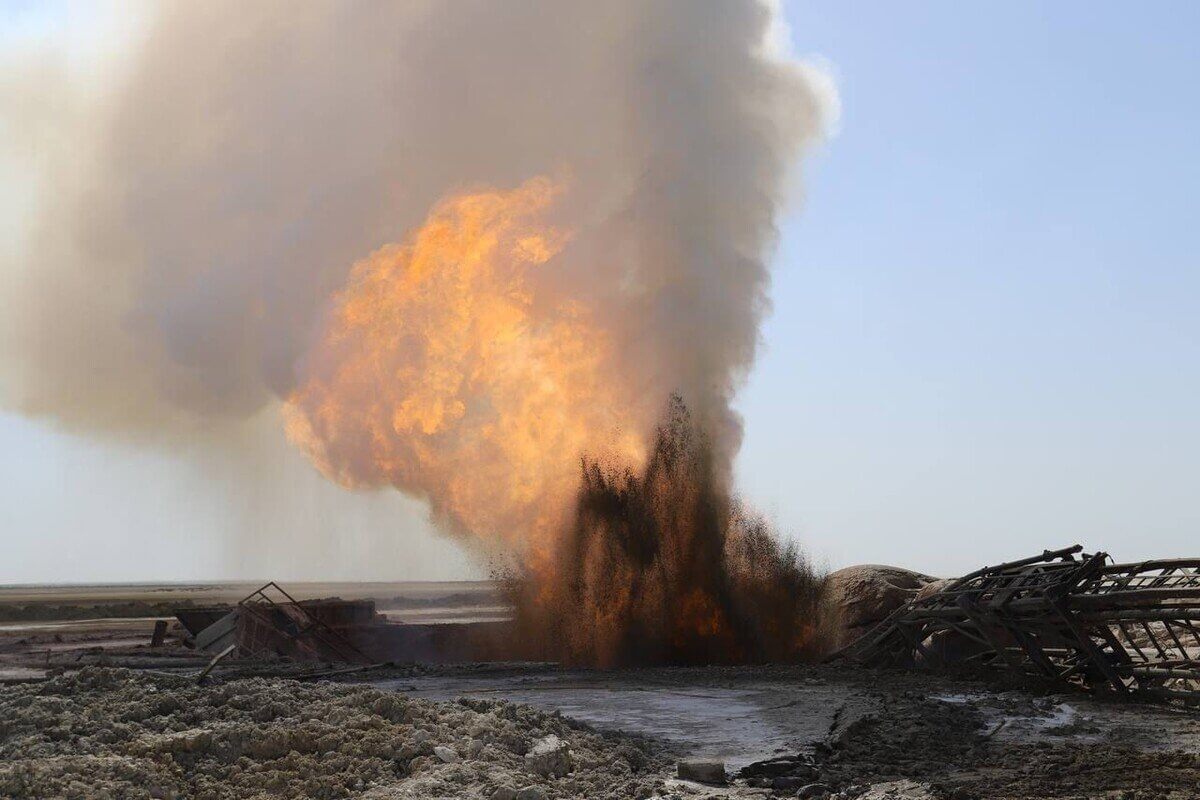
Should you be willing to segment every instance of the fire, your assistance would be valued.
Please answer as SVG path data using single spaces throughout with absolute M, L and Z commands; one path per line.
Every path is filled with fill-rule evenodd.
M 510 191 L 488 190 L 453 195 L 437 204 L 421 227 L 399 244 L 386 245 L 353 266 L 345 289 L 335 298 L 321 335 L 302 366 L 303 379 L 287 400 L 284 411 L 287 434 L 328 477 L 350 487 L 392 486 L 427 499 L 439 523 L 486 546 L 521 552 L 527 561 L 545 561 L 555 532 L 565 524 L 576 488 L 580 455 L 611 452 L 637 463 L 642 451 L 611 372 L 611 341 L 584 302 L 557 294 L 545 274 L 571 240 L 571 232 L 548 223 L 545 217 L 565 190 L 561 183 L 539 176 Z
M 569 251 L 573 233 L 548 221 L 564 186 L 546 178 L 535 178 L 512 190 L 488 190 L 449 196 L 404 242 L 383 247 L 352 267 L 346 288 L 337 295 L 284 409 L 287 434 L 327 476 L 349 487 L 391 486 L 426 499 L 442 527 L 468 537 L 486 550 L 516 555 L 517 569 L 510 585 L 517 626 L 530 655 L 604 666 L 638 663 L 722 663 L 796 659 L 809 647 L 818 581 L 795 551 L 779 544 L 759 520 L 744 513 L 729 492 L 705 432 L 678 397 L 672 397 L 656 433 L 636 414 L 648 405 L 617 361 L 613 334 L 583 298 L 564 291 L 571 282 L 553 280 Z

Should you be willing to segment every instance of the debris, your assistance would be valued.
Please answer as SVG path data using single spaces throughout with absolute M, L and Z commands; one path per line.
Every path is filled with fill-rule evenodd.
M 151 647 L 161 647 L 165 639 L 168 627 L 168 621 L 159 619 L 161 620 L 156 620 L 150 644 Z
M 873 630 L 830 658 L 868 665 L 943 665 L 955 659 L 1005 667 L 1085 689 L 1200 703 L 1200 559 L 1154 560 L 1128 564 L 1110 564 L 1107 553 L 1087 554 L 1079 545 L 976 571 L 904 605 Z
M 224 651 L 232 645 L 236 648 L 238 637 L 238 624 L 240 617 L 239 611 L 235 609 L 230 611 L 205 628 L 196 635 L 194 641 L 195 649 L 215 653 Z
M 198 607 L 189 606 L 174 608 L 173 613 L 190 636 L 194 637 L 232 610 L 232 606 L 226 605 Z
M 184 645 L 217 653 L 231 643 L 238 644 L 238 656 L 367 665 L 395 661 L 441 663 L 511 660 L 519 653 L 508 621 L 490 621 L 430 624 L 395 624 L 376 611 L 375 600 L 344 600 L 340 598 L 297 600 L 274 582 L 269 582 L 234 605 L 178 608 L 175 615 L 192 636 Z
M 378 663 L 313 672 L 308 672 L 288 677 L 297 680 L 320 680 L 329 678 L 361 673 L 379 669 L 387 667 L 394 666 L 394 662 L 382 662 Z
M 681 779 L 716 785 L 724 785 L 726 781 L 725 767 L 723 761 L 709 760 L 680 760 L 677 765 L 677 776 Z
M 184 626 L 194 634 L 193 647 L 209 652 L 223 652 L 232 644 L 241 655 L 255 657 L 287 656 L 295 660 L 369 664 L 379 660 L 369 658 L 349 640 L 343 631 L 378 623 L 373 601 L 344 601 L 337 599 L 318 601 L 297 601 L 274 582 L 270 582 L 244 597 L 236 606 L 178 610 L 176 615 Z
M 201 672 L 196 676 L 196 683 L 202 683 L 218 663 L 235 651 L 237 646 L 234 644 L 230 644 L 223 650 L 214 656 Z
M 249 655 L 284 655 L 301 660 L 333 661 L 366 664 L 374 661 L 333 626 L 343 622 L 356 623 L 365 609 L 369 611 L 371 621 L 375 620 L 373 601 L 348 603 L 344 601 L 328 602 L 322 607 L 298 602 L 274 582 L 269 582 L 239 602 L 238 647 Z
M 552 777 L 561 777 L 570 773 L 573 767 L 572 757 L 568 744 L 555 735 L 550 735 L 535 743 L 524 758 L 530 770 L 542 775 Z

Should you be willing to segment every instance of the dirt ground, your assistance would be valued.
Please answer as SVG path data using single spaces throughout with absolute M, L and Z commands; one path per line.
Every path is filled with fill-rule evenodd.
M 650 797 L 663 764 L 661 748 L 630 737 L 604 736 L 560 717 L 501 701 L 428 702 L 368 687 L 250 679 L 205 688 L 186 678 L 146 675 L 123 669 L 91 667 L 41 683 L 10 688 L 0 696 L 0 795 L 11 797 L 147 798 L 348 797 L 388 798 L 449 797 L 491 797 L 504 787 L 515 791 L 542 783 L 543 777 L 524 755 L 540 740 L 555 735 L 570 748 L 570 774 L 553 779 L 553 797 Z
M 390 666 L 330 677 L 330 666 L 248 662 L 220 666 L 207 686 L 195 681 L 207 659 L 170 640 L 165 648 L 148 647 L 150 622 L 93 620 L 58 630 L 0 630 L 0 788 L 0 798 L 386 798 L 453 797 L 490 799 L 771 797 L 984 799 L 1103 798 L 1135 800 L 1200 798 L 1200 712 L 1061 693 L 1051 687 L 1012 683 L 994 675 L 954 676 L 813 666 L 673 669 L 603 672 L 561 670 L 551 665 Z M 676 779 L 680 759 L 720 760 L 730 773 L 728 785 L 714 786 Z M 544 774 L 526 754 L 549 736 L 557 736 L 571 756 L 569 772 Z
M 355 685 L 246 677 L 200 687 L 189 677 L 95 666 L 0 690 L 0 796 L 20 798 L 448 797 L 491 798 L 531 789 L 523 798 L 800 796 L 850 798 L 1200 798 L 1200 717 L 1184 711 L 1013 689 L 965 678 L 807 668 L 649 670 L 636 673 L 565 673 L 550 667 L 508 667 L 392 668 L 381 674 L 359 673 Z M 674 779 L 676 760 L 712 757 L 724 734 L 741 755 L 726 759 L 732 784 L 714 787 Z M 573 767 L 567 776 L 542 776 L 530 767 L 524 755 L 538 740 L 556 734 L 571 750 Z M 576 706 L 584 718 L 597 712 L 586 693 L 603 685 L 618 713 L 605 725 L 591 725 L 552 706 Z M 695 698 L 655 725 L 622 713 L 621 703 L 659 708 L 663 695 Z M 538 682 L 554 700 L 515 704 L 505 697 Z M 450 690 L 457 684 L 464 690 L 457 701 L 428 700 L 422 695 Z M 713 715 L 692 725 L 695 708 L 712 710 Z M 727 703 L 730 694 L 754 698 L 739 706 Z M 756 720 L 776 733 L 771 737 L 753 729 Z
M 1014 686 L 991 675 L 959 676 L 807 666 L 645 670 L 621 673 L 575 673 L 415 676 L 394 682 L 416 697 L 503 697 L 561 711 L 601 726 L 657 735 L 677 752 L 721 759 L 743 776 L 727 794 L 740 796 L 760 788 L 775 796 L 792 796 L 810 786 L 827 786 L 834 798 L 887 797 L 1016 800 L 1020 798 L 1200 798 L 1200 714 L 1193 711 L 1054 692 L 1048 687 Z M 683 702 L 663 703 L 663 696 L 683 698 Z

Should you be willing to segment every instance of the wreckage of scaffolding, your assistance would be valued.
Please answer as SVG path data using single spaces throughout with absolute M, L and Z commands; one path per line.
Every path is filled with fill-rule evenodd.
M 1113 565 L 1106 553 L 1086 554 L 1079 545 L 1022 560 L 978 570 L 904 606 L 833 658 L 874 666 L 926 665 L 936 667 L 965 662 L 988 664 L 1037 675 L 1093 691 L 1145 696 L 1200 704 L 1200 559 L 1158 560 Z

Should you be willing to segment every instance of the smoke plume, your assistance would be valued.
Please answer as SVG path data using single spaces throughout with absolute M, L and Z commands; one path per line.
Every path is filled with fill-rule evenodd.
M 793 165 L 829 122 L 834 97 L 820 71 L 788 58 L 778 45 L 778 14 L 757 0 L 469 1 L 464 3 L 214 2 L 161 5 L 110 96 L 68 116 L 74 134 L 46 144 L 41 209 L 0 332 L 4 400 L 8 406 L 89 434 L 157 442 L 230 426 L 281 405 L 290 436 L 327 475 L 348 486 L 390 486 L 427 500 L 443 528 L 481 546 L 520 551 L 528 562 L 547 566 L 560 556 L 557 535 L 575 515 L 581 457 L 646 467 L 667 397 L 679 395 L 704 438 L 711 479 L 725 494 L 741 425 L 730 404 L 754 359 L 770 281 L 765 263 Z

